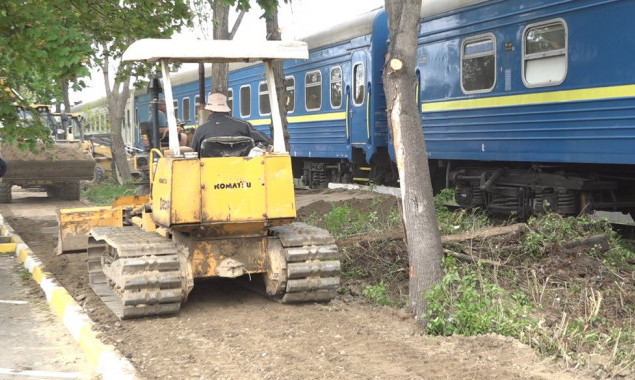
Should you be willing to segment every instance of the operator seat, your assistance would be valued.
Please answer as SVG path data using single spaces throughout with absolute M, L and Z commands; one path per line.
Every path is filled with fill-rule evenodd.
M 254 148 L 255 144 L 253 138 L 245 136 L 221 136 L 217 137 L 210 137 L 203 140 L 200 147 L 199 154 L 200 158 L 211 157 L 235 157 L 248 156 L 249 152 Z

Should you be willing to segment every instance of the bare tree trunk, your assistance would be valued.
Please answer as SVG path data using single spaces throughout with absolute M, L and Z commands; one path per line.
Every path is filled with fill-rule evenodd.
M 108 106 L 108 110 L 111 127 L 111 134 L 112 138 L 111 147 L 114 165 L 121 184 L 131 177 L 130 170 L 128 165 L 122 133 L 122 126 L 124 118 L 125 106 L 129 96 L 130 79 L 128 78 L 123 82 L 115 81 L 113 88 L 110 87 L 110 83 L 108 77 L 108 70 L 109 60 L 107 54 L 104 54 L 104 59 L 102 63 L 102 70 L 105 84 Z
M 66 79 L 62 79 L 62 93 L 64 108 L 64 113 L 70 113 L 71 111 L 70 101 L 69 96 L 69 83 Z
M 232 29 L 231 34 L 229 31 L 229 10 L 230 8 L 227 2 L 223 0 L 209 0 L 211 6 L 213 11 L 214 22 L 213 25 L 213 40 L 232 40 L 241 22 L 245 12 L 241 11 Z M 228 95 L 228 63 L 212 63 L 212 91 Z
M 273 66 L 274 77 L 280 116 L 281 116 L 281 120 L 286 151 L 290 150 L 289 138 L 290 138 L 287 126 L 287 95 L 282 61 L 276 61 Z M 281 35 L 278 23 L 278 9 L 277 7 L 265 16 L 266 26 L 267 40 L 281 40 Z M 271 135 L 273 138 L 273 131 L 271 131 Z
M 416 86 L 415 65 L 419 19 L 421 0 L 385 0 L 391 38 L 388 56 L 383 76 L 388 116 L 390 123 L 400 181 L 403 204 L 403 219 L 408 250 L 410 270 L 409 292 L 412 311 L 418 319 L 426 309 L 425 299 L 421 294 L 442 279 L 441 261 L 443 253 L 434 204 L 425 144 L 419 112 L 415 97 Z
M 214 0 L 213 2 L 210 0 L 213 11 L 214 22 L 213 25 L 213 40 L 227 40 L 229 36 L 228 26 L 229 12 L 229 6 L 224 0 Z M 228 86 L 228 63 L 212 63 L 212 92 L 217 93 L 227 94 Z

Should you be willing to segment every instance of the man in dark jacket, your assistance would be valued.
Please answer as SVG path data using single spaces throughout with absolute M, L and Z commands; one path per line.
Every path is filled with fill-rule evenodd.
M 270 141 L 266 135 L 254 129 L 250 123 L 233 118 L 229 115 L 230 109 L 227 104 L 227 99 L 225 95 L 218 93 L 213 93 L 209 95 L 207 104 L 205 108 L 211 112 L 206 122 L 198 127 L 195 132 L 192 139 L 191 146 L 195 151 L 199 152 L 202 141 L 210 137 L 215 137 L 244 136 L 253 138 L 255 144 L 269 145 Z

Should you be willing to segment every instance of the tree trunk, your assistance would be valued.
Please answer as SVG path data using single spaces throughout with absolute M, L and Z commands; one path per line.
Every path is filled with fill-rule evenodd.
M 111 149 L 113 161 L 119 182 L 122 184 L 131 177 L 130 170 L 128 165 L 122 133 L 122 126 L 124 118 L 125 106 L 129 96 L 130 79 L 129 78 L 122 82 L 115 80 L 114 86 L 111 89 L 108 74 L 109 58 L 105 53 L 102 63 L 102 69 L 105 85 L 107 97 L 109 118 L 110 119 L 112 140 L 111 145 Z
M 210 5 L 212 6 L 214 22 L 213 23 L 213 40 L 225 40 L 229 39 L 228 23 L 229 15 L 229 5 L 223 0 L 210 0 Z M 212 86 L 211 93 L 217 93 L 228 94 L 228 63 L 212 63 Z
M 286 151 L 290 150 L 289 138 L 290 138 L 287 126 L 287 96 L 285 80 L 283 69 L 283 62 L 279 60 L 273 64 L 274 79 L 275 83 L 277 98 L 281 120 Z M 265 16 L 266 26 L 267 40 L 281 40 L 281 35 L 278 23 L 278 9 L 277 7 Z M 273 131 L 272 129 L 270 135 L 273 137 Z
M 391 126 L 392 136 L 399 175 L 403 204 L 403 220 L 408 252 L 410 269 L 409 293 L 412 311 L 418 319 L 426 309 L 425 298 L 421 294 L 441 280 L 443 275 L 441 265 L 443 253 L 434 204 L 427 155 L 418 106 L 415 97 L 417 79 L 415 75 L 415 65 L 421 0 L 385 0 L 391 38 L 389 50 L 383 76 L 389 122 Z
M 69 112 L 70 114 L 71 110 L 69 95 L 69 83 L 66 79 L 62 79 L 62 93 L 64 108 L 64 113 L 68 114 Z

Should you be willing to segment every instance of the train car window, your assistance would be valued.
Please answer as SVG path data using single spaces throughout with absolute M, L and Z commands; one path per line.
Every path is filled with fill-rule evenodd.
M 293 113 L 295 108 L 295 80 L 293 76 L 288 76 L 290 77 L 285 77 L 286 95 L 286 107 L 287 113 Z
M 321 107 L 322 99 L 321 95 L 322 91 L 322 84 L 321 73 L 319 70 L 317 71 L 308 72 L 305 76 L 305 104 L 307 110 L 319 110 Z
M 461 53 L 461 86 L 464 93 L 468 94 L 489 92 L 494 88 L 496 80 L 496 62 L 495 39 L 493 35 L 489 34 L 469 38 L 463 41 Z
M 134 119 L 136 125 L 139 124 L 139 112 L 138 108 L 135 108 Z
M 260 115 L 268 115 L 272 112 L 271 111 L 269 100 L 269 95 L 268 88 L 266 82 L 261 82 L 259 85 L 259 111 Z
M 353 87 L 354 91 L 353 98 L 353 102 L 355 105 L 359 105 L 363 104 L 365 97 L 365 85 L 366 81 L 365 76 L 365 67 L 363 63 L 360 62 L 353 65 Z
M 330 74 L 330 100 L 332 108 L 340 108 L 342 104 L 342 70 L 340 66 L 336 66 L 331 69 Z
M 199 115 L 201 107 L 200 102 L 200 95 L 196 95 L 195 98 L 194 103 L 195 101 L 195 112 L 194 116 L 195 122 L 198 126 L 199 122 Z
M 178 113 L 178 108 L 179 110 L 178 104 L 178 100 L 173 100 L 173 103 L 174 115 L 177 120 L 179 118 Z
M 566 23 L 561 19 L 557 19 L 530 25 L 525 30 L 523 36 L 523 82 L 528 87 L 537 87 L 558 85 L 564 81 L 567 73 L 567 56 L 568 36 Z
M 240 87 L 240 98 L 240 117 L 249 117 L 251 113 L 251 87 L 248 85 Z
M 227 104 L 230 109 L 230 114 L 232 114 L 233 108 L 233 89 L 229 88 L 228 89 Z
M 191 98 L 187 97 L 183 99 L 182 103 L 183 107 L 182 112 L 182 121 L 189 121 L 190 119 L 190 99 Z

